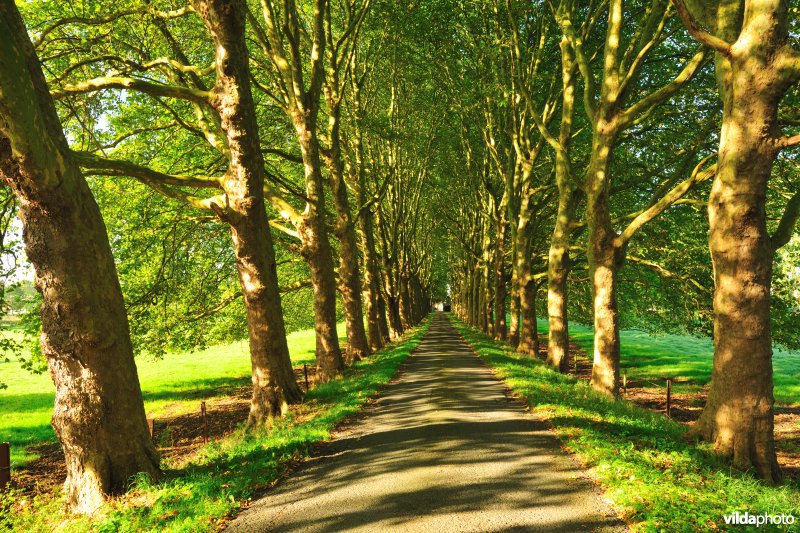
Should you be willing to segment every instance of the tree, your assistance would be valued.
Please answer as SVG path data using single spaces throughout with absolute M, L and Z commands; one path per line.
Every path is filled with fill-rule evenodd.
M 36 270 L 36 288 L 42 295 L 42 346 L 57 391 L 52 422 L 65 453 L 67 472 L 65 487 L 68 505 L 76 512 L 92 513 L 101 506 L 107 494 L 124 490 L 135 474 L 144 473 L 156 480 L 159 476 L 159 458 L 149 436 L 121 290 L 101 214 L 64 136 L 37 57 L 20 15 L 12 0 L 0 2 L 0 31 L 5 36 L 0 45 L 0 171 L 3 181 L 14 190 L 19 202 L 19 215 L 23 222 L 26 251 Z
M 191 66 L 185 53 L 167 27 L 162 25 L 164 19 L 180 18 L 193 14 L 189 9 L 174 13 L 151 12 L 144 8 L 116 13 L 112 18 L 148 13 L 156 22 L 155 26 L 166 42 L 166 46 L 178 59 L 161 58 L 144 66 L 133 60 L 111 59 L 133 72 L 145 72 L 151 68 L 163 68 L 165 82 L 123 76 L 122 72 L 67 84 L 64 75 L 74 72 L 72 68 L 59 78 L 62 88 L 51 91 L 58 99 L 67 99 L 92 92 L 123 89 L 136 91 L 159 102 L 161 97 L 169 97 L 190 108 L 197 118 L 196 127 L 181 119 L 177 111 L 171 110 L 177 119 L 175 125 L 202 139 L 227 165 L 221 176 L 167 174 L 131 161 L 98 155 L 87 151 L 74 151 L 73 156 L 83 168 L 99 175 L 134 177 L 166 196 L 182 201 L 197 209 L 213 212 L 231 228 L 234 252 L 246 311 L 252 368 L 253 392 L 249 421 L 250 426 L 259 426 L 286 412 L 288 404 L 301 402 L 302 395 L 291 368 L 280 301 L 274 249 L 264 208 L 264 194 L 280 205 L 282 199 L 264 181 L 264 163 L 249 81 L 250 77 L 247 50 L 244 46 L 244 21 L 239 22 L 241 6 L 234 4 L 218 11 L 205 4 L 196 8 L 214 19 L 215 26 L 208 28 L 216 44 L 214 51 L 226 54 L 215 61 L 215 84 L 211 89 L 202 77 L 212 74 Z M 87 50 L 86 64 L 102 63 L 107 57 Z M 77 22 L 92 26 L 108 22 L 81 19 Z M 67 18 L 55 22 L 49 28 L 60 27 L 73 21 Z M 220 191 L 216 196 L 198 196 L 198 191 Z M 126 136 L 136 135 L 138 131 L 132 127 Z
M 261 3 L 262 25 L 251 12 L 249 19 L 269 69 L 266 73 L 273 100 L 285 112 L 293 127 L 301 152 L 304 171 L 306 207 L 302 214 L 293 214 L 290 219 L 297 229 L 302 243 L 301 253 L 309 264 L 314 291 L 315 321 L 319 378 L 324 382 L 335 378 L 344 368 L 336 327 L 336 277 L 326 221 L 325 184 L 318 127 L 322 88 L 325 80 L 325 52 L 326 40 L 325 23 L 330 7 L 327 0 L 313 0 L 311 20 L 305 21 L 295 1 L 276 2 L 268 0 Z
M 778 107 L 789 90 L 800 81 L 800 54 L 789 45 L 788 6 L 785 0 L 741 0 L 706 2 L 674 2 L 684 24 L 694 38 L 715 51 L 718 86 L 723 108 L 718 164 L 708 204 L 710 226 L 709 243 L 714 270 L 714 362 L 711 386 L 703 413 L 693 429 L 694 433 L 714 443 L 714 448 L 742 469 L 753 467 L 760 477 L 772 483 L 781 479 L 774 446 L 772 359 L 770 313 L 771 286 L 775 251 L 789 241 L 798 215 L 796 201 L 790 201 L 777 229 L 771 236 L 766 221 L 766 196 L 774 162 L 781 150 L 800 144 L 800 136 L 783 136 L 778 118 Z
M 597 390 L 614 397 L 619 394 L 619 349 L 618 272 L 625 258 L 625 251 L 632 237 L 647 223 L 659 215 L 700 181 L 710 176 L 699 168 L 686 180 L 656 199 L 619 232 L 613 227 L 609 199 L 611 188 L 613 154 L 622 134 L 648 116 L 656 108 L 674 95 L 691 80 L 705 63 L 705 53 L 702 49 L 685 61 L 683 68 L 671 81 L 642 95 L 636 84 L 643 82 L 642 71 L 648 57 L 664 40 L 664 31 L 670 16 L 665 0 L 655 0 L 644 5 L 638 28 L 624 28 L 624 0 L 611 0 L 608 4 L 601 74 L 595 77 L 585 49 L 583 37 L 577 32 L 569 13 L 564 13 L 558 21 L 573 50 L 584 82 L 584 109 L 592 130 L 592 140 L 590 158 L 581 187 L 586 197 L 587 253 L 593 288 L 594 326 L 594 354 L 591 385 Z
M 264 163 L 251 91 L 247 49 L 245 41 L 245 5 L 240 1 L 195 0 L 195 8 L 203 19 L 215 43 L 217 80 L 211 96 L 211 104 L 219 115 L 230 155 L 230 166 L 221 183 L 226 196 L 225 202 L 208 204 L 218 216 L 230 224 L 248 320 L 252 367 L 253 395 L 248 421 L 249 426 L 262 426 L 277 414 L 285 414 L 289 402 L 296 403 L 302 396 L 295 380 L 289 356 L 281 308 L 274 248 L 266 216 L 264 200 Z

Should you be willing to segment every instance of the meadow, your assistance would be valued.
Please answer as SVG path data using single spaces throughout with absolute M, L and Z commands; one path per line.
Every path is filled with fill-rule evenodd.
M 238 341 L 188 353 L 169 353 L 160 359 L 143 354 L 136 359 L 147 414 L 151 417 L 158 417 L 169 411 L 170 415 L 177 415 L 197 409 L 198 401 L 228 395 L 236 388 L 249 383 L 250 365 L 247 341 Z M 0 442 L 7 441 L 11 446 L 12 467 L 18 467 L 36 458 L 36 454 L 29 451 L 27 447 L 56 442 L 56 437 L 50 424 L 54 398 L 54 386 L 48 373 L 34 374 L 23 368 L 14 356 L 7 355 L 0 359 L 0 380 L 8 386 L 0 391 Z M 315 337 L 313 329 L 290 333 L 287 338 L 292 361 L 295 366 L 314 363 Z M 340 342 L 344 342 L 344 323 L 339 325 Z M 14 330 L 4 332 L 19 339 L 20 335 Z
M 695 392 L 710 382 L 713 358 L 713 339 L 683 334 L 656 334 L 635 330 L 621 330 L 621 367 L 630 379 L 639 380 L 647 387 L 649 383 L 663 387 L 667 379 L 672 379 L 676 392 Z M 773 353 L 774 393 L 777 404 L 787 406 L 800 402 L 800 353 L 776 346 Z M 582 348 L 591 360 L 593 350 L 593 331 L 591 327 L 576 323 L 570 323 L 569 330 L 570 338 Z M 548 332 L 547 320 L 540 320 L 538 324 L 540 335 Z

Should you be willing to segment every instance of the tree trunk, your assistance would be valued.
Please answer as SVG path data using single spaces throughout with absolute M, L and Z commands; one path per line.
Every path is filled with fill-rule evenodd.
M 561 372 L 566 372 L 569 361 L 569 340 L 567 310 L 567 280 L 569 273 L 568 228 L 565 228 L 562 222 L 562 210 L 560 204 L 559 211 L 549 253 L 548 270 L 548 322 L 549 326 L 547 362 Z M 568 221 L 568 217 L 564 215 L 563 220 Z
M 340 244 L 339 276 L 340 280 L 339 289 L 342 297 L 348 343 L 346 355 L 347 363 L 351 364 L 354 360 L 361 360 L 371 352 L 364 325 L 361 285 L 355 230 L 350 211 L 348 193 L 344 178 L 344 165 L 342 159 L 340 144 L 340 101 L 337 96 L 330 96 L 329 104 L 332 108 L 329 119 L 331 149 L 326 160 L 330 175 L 329 181 L 337 214 L 337 219 L 335 232 Z M 338 85 L 338 76 L 334 83 Z
M 399 309 L 399 300 L 394 294 L 387 293 L 386 300 L 387 313 L 390 336 L 393 340 L 396 340 L 402 336 L 403 330 Z
M 592 151 L 592 159 L 587 174 L 588 179 L 586 189 L 587 201 L 588 251 L 589 268 L 593 286 L 594 332 L 594 353 L 591 384 L 595 390 L 616 398 L 618 394 L 619 384 L 620 362 L 619 317 L 617 301 L 617 284 L 618 254 L 610 218 L 608 198 L 608 178 L 611 165 L 611 155 L 615 141 L 611 126 L 604 123 L 602 117 L 597 124 Z
M 521 172 L 522 194 L 517 222 L 514 247 L 513 275 L 519 306 L 520 322 L 521 324 L 517 348 L 520 353 L 530 354 L 535 356 L 538 352 L 538 342 L 535 303 L 535 285 L 531 276 L 531 247 L 530 226 L 532 215 L 532 206 L 531 177 L 532 167 L 527 162 L 523 162 Z
M 387 320 L 387 309 L 386 302 L 381 291 L 378 287 L 377 295 L 378 315 L 378 324 L 381 337 L 383 340 L 384 344 L 388 343 L 391 336 L 389 326 Z
M 537 290 L 536 283 L 531 274 L 529 266 L 522 272 L 523 280 L 525 280 L 521 285 L 520 303 L 521 311 L 521 324 L 520 341 L 518 347 L 518 352 L 535 357 L 538 355 L 539 346 L 536 307 L 536 294 Z
M 501 203 L 499 218 L 497 225 L 497 238 L 495 246 L 494 269 L 494 317 L 493 332 L 496 339 L 505 340 L 507 336 L 506 309 L 506 300 L 507 294 L 506 283 L 505 258 L 505 237 L 507 222 L 507 212 L 505 204 Z
M 336 316 L 336 283 L 331 250 L 322 213 L 306 214 L 300 233 L 303 241 L 302 254 L 310 268 L 314 299 L 317 370 L 320 382 L 325 383 L 339 375 L 344 368 L 344 364 L 338 339 Z
M 560 42 L 562 65 L 562 111 L 558 144 L 556 152 L 556 183 L 558 190 L 558 206 L 554 230 L 552 234 L 548 265 L 548 362 L 562 373 L 568 369 L 569 360 L 568 303 L 568 290 L 567 281 L 570 270 L 569 248 L 571 227 L 575 214 L 575 203 L 570 166 L 570 151 L 574 113 L 574 74 L 575 64 L 572 50 L 566 35 Z
M 491 244 L 487 228 L 484 240 L 484 257 L 482 273 L 483 279 L 483 307 L 482 311 L 484 316 L 483 321 L 483 331 L 491 337 L 494 333 L 493 328 L 494 324 L 493 315 L 493 307 L 494 303 L 493 292 L 493 286 L 491 276 L 492 267 Z
M 0 1 L 0 140 L 0 176 L 18 197 L 26 252 L 35 269 L 35 286 L 42 295 L 42 328 L 41 343 L 56 390 L 52 424 L 64 450 L 66 466 L 65 493 L 69 507 L 78 513 L 94 513 L 103 503 L 106 495 L 127 489 L 133 475 L 144 473 L 156 480 L 159 476 L 159 458 L 149 436 L 123 299 L 105 227 L 99 209 L 65 139 L 39 63 L 18 10 L 11 0 Z
M 508 339 L 509 344 L 513 346 L 517 346 L 519 342 L 520 332 L 520 295 L 519 286 L 516 269 L 512 267 L 511 291 L 510 306 L 510 321 Z M 513 252 L 513 256 L 516 257 L 516 246 Z
M 412 308 L 408 276 L 405 272 L 401 272 L 399 283 L 399 312 L 402 326 L 404 330 L 410 329 L 413 325 Z
M 388 330 L 385 335 L 381 325 L 381 320 L 385 325 L 385 311 L 382 311 L 379 281 L 380 274 L 377 268 L 377 260 L 375 256 L 375 243 L 372 222 L 372 214 L 370 209 L 364 209 L 359 219 L 359 230 L 362 246 L 364 270 L 364 284 L 367 290 L 367 334 L 371 350 L 376 351 L 382 348 L 388 339 Z M 365 204 L 366 198 L 362 198 L 361 204 Z
M 358 257 L 355 233 L 349 212 L 349 206 L 346 189 L 343 179 L 339 179 L 339 186 L 334 190 L 335 202 L 338 214 L 336 230 L 340 245 L 340 254 L 339 269 L 340 283 L 339 288 L 342 298 L 346 324 L 346 331 L 348 342 L 347 356 L 349 364 L 356 360 L 360 360 L 369 355 L 371 351 L 364 326 L 364 320 L 362 304 L 361 278 L 358 266 Z
M 194 0 L 195 8 L 205 23 L 215 43 L 217 80 L 212 95 L 211 104 L 219 114 L 230 154 L 230 167 L 223 180 L 223 188 L 227 197 L 227 206 L 216 206 L 215 210 L 231 227 L 237 266 L 245 304 L 249 336 L 253 389 L 248 423 L 250 427 L 269 424 L 274 416 L 285 414 L 288 404 L 302 401 L 302 393 L 294 377 L 290 360 L 279 292 L 274 247 L 264 206 L 264 163 L 260 145 L 255 107 L 251 92 L 247 49 L 244 43 L 245 23 L 244 6 L 239 1 L 227 2 L 220 0 Z
M 478 326 L 478 289 L 479 283 L 477 275 L 478 271 L 477 263 L 470 270 L 468 277 L 469 283 L 468 289 L 469 293 L 469 307 L 468 311 L 469 315 L 469 324 L 473 326 Z
M 767 232 L 765 206 L 768 182 L 778 150 L 776 140 L 781 134 L 777 119 L 778 105 L 787 91 L 800 78 L 800 65 L 791 71 L 780 68 L 792 53 L 787 47 L 787 6 L 782 0 L 746 3 L 741 31 L 727 58 L 719 54 L 717 60 L 717 75 L 724 106 L 717 172 L 709 199 L 709 244 L 714 270 L 714 338 L 715 350 L 711 384 L 706 405 L 693 431 L 714 444 L 715 449 L 741 469 L 754 468 L 759 477 L 769 482 L 780 482 L 781 474 L 777 461 L 774 441 L 772 356 L 770 320 L 770 298 L 774 245 Z M 737 19 L 724 20 L 722 13 L 718 25 L 726 39 L 737 24 Z
M 355 82 L 352 86 L 353 105 L 357 115 L 353 122 L 354 132 L 352 139 L 358 186 L 358 230 L 362 251 L 364 277 L 363 282 L 367 292 L 367 333 L 370 350 L 376 351 L 382 348 L 388 341 L 388 328 L 386 324 L 385 307 L 383 303 L 380 288 L 380 275 L 376 253 L 376 247 L 373 218 L 374 214 L 371 206 L 367 206 L 367 189 L 363 142 L 363 135 L 361 127 L 363 116 L 359 84 Z
M 325 383 L 339 375 L 344 368 L 344 364 L 338 339 L 336 315 L 336 279 L 332 253 L 325 221 L 325 198 L 318 141 L 316 134 L 316 119 L 302 114 L 298 111 L 293 119 L 302 154 L 308 202 L 306 212 L 298 229 L 302 242 L 301 253 L 310 268 L 314 299 L 316 342 L 317 375 L 320 382 Z

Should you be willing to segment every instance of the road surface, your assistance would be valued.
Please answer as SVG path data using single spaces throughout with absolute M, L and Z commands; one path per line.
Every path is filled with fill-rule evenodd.
M 436 313 L 430 328 L 396 382 L 389 385 L 376 402 L 301 467 L 232 521 L 226 531 L 459 531 L 621 531 L 625 529 L 572 458 L 560 448 L 557 439 L 541 420 L 526 412 L 521 404 L 506 397 L 505 389 L 457 333 L 443 313 Z

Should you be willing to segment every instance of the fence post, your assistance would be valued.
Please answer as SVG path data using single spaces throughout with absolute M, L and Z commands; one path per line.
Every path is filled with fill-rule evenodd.
M 623 371 L 623 383 L 624 397 L 627 398 L 627 372 L 625 371 Z
M 306 391 L 308 392 L 309 388 L 308 369 L 307 364 L 304 364 L 303 366 L 304 370 L 304 374 Z
M 668 417 L 671 417 L 671 379 L 667 379 L 666 398 L 666 413 Z
M 201 413 L 203 425 L 203 439 L 205 444 L 207 444 L 209 436 L 207 416 L 206 402 L 202 400 L 201 405 Z
M 0 490 L 4 489 L 11 480 L 10 459 L 10 444 L 7 442 L 3 442 L 0 446 Z
M 154 434 L 154 424 L 155 420 L 152 418 L 148 418 L 146 419 L 150 437 L 153 438 Z

